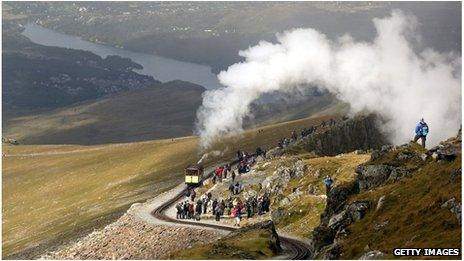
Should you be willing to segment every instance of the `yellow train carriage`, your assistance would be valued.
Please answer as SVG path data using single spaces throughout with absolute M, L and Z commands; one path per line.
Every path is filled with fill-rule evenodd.
M 191 165 L 186 168 L 185 169 L 185 183 L 189 186 L 198 186 L 201 184 L 203 176 L 203 167 L 199 165 Z

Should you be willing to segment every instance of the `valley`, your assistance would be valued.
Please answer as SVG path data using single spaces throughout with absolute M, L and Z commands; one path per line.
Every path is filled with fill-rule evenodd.
M 125 259 L 139 260 L 162 259 L 218 260 L 229 259 L 462 259 L 462 253 L 452 256 L 395 256 L 394 248 L 452 248 L 462 251 L 462 161 L 461 2 L 53 2 L 7 2 L 2 6 L 2 259 L 104 260 Z

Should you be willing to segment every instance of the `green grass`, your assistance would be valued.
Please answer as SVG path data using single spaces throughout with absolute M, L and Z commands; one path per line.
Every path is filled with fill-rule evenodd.
M 368 213 L 365 218 L 349 227 L 351 233 L 343 243 L 343 259 L 357 259 L 364 251 L 364 247 L 369 244 L 370 248 L 382 251 L 387 254 L 387 258 L 394 258 L 392 254 L 393 248 L 403 247 L 418 248 L 461 248 L 461 228 L 454 214 L 447 209 L 442 209 L 440 206 L 449 199 L 454 197 L 461 203 L 461 177 L 459 176 L 453 181 L 449 180 L 451 172 L 461 166 L 461 154 L 452 162 L 436 162 L 431 160 L 414 172 L 412 178 L 404 178 L 397 182 L 380 187 L 371 192 L 365 192 L 357 195 L 350 200 L 368 200 L 373 203 L 373 208 Z M 383 158 L 383 163 L 398 163 L 394 158 L 397 152 L 393 152 Z M 384 207 L 378 211 L 374 211 L 378 200 L 382 195 L 386 196 Z M 384 228 L 376 231 L 375 225 L 383 222 L 389 222 Z M 413 145 L 412 150 L 418 149 Z M 414 164 L 409 161 L 410 166 Z
M 181 138 L 143 142 L 103 145 L 84 146 L 72 145 L 3 145 L 3 153 L 8 156 L 3 158 L 3 210 L 3 233 L 3 258 L 41 244 L 52 244 L 54 240 L 71 238 L 84 229 L 101 225 L 102 220 L 127 209 L 132 203 L 139 202 L 152 197 L 182 182 L 183 168 L 190 163 L 198 161 L 201 155 L 198 149 L 198 137 Z M 313 125 L 329 117 L 310 118 L 263 127 L 264 132 L 258 134 L 257 129 L 249 130 L 236 137 L 229 137 L 217 143 L 213 149 L 225 151 L 223 156 L 210 159 L 210 162 L 234 159 L 236 149 L 245 149 L 251 152 L 258 146 L 274 146 L 279 138 L 290 135 L 291 130 Z
M 271 234 L 268 230 L 260 229 L 256 229 L 254 230 L 250 230 L 234 236 L 229 236 L 218 241 L 200 246 L 195 246 L 186 250 L 181 250 L 172 254 L 166 258 L 173 259 L 205 260 L 219 260 L 242 259 L 269 259 L 275 255 L 271 249 L 269 243 L 269 239 Z

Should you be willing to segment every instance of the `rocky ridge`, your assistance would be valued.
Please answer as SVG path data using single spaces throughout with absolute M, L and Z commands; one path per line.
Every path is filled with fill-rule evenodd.
M 460 152 L 461 136 L 460 131 L 458 136 L 450 139 L 429 150 L 425 150 L 416 144 L 407 144 L 400 146 L 383 146 L 378 150 L 374 150 L 371 154 L 371 160 L 365 164 L 360 165 L 355 169 L 357 176 L 353 182 L 342 184 L 333 188 L 328 195 L 326 208 L 321 216 L 321 224 L 313 230 L 312 246 L 314 250 L 313 258 L 320 259 L 339 259 L 343 251 L 342 244 L 344 239 L 351 234 L 350 225 L 359 221 L 370 211 L 378 211 L 383 208 L 386 199 L 385 195 L 381 196 L 376 203 L 369 200 L 358 200 L 352 199 L 358 193 L 368 193 L 376 190 L 376 188 L 397 182 L 405 178 L 409 178 L 428 165 L 454 161 Z M 456 216 L 457 221 L 461 224 L 461 203 L 454 197 L 441 204 L 441 209 L 447 209 Z M 366 245 L 365 252 L 359 259 L 375 259 L 382 258 L 387 254 L 377 250 L 372 250 Z M 377 223 L 374 229 L 380 231 L 390 223 L 386 221 Z M 461 175 L 461 168 L 452 171 L 450 175 L 451 180 Z

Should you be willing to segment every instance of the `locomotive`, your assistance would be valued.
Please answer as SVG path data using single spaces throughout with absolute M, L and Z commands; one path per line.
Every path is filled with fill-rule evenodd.
M 190 187 L 196 187 L 201 185 L 203 178 L 203 174 L 204 170 L 202 165 L 196 164 L 195 164 L 187 166 L 184 171 L 185 177 L 185 184 Z

